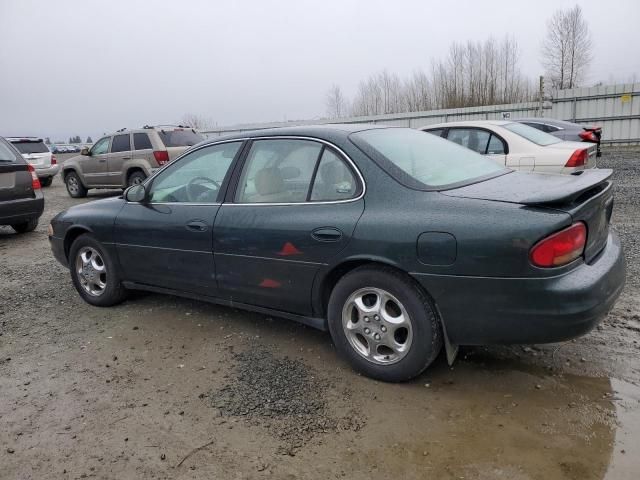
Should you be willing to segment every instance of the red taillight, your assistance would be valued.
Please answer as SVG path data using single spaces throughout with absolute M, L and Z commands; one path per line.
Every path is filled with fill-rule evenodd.
M 565 165 L 565 167 L 573 167 L 584 166 L 587 161 L 588 153 L 587 149 L 580 149 L 573 152 L 573 153 Z
M 587 230 L 584 223 L 578 222 L 567 228 L 549 236 L 536 244 L 530 251 L 530 259 L 533 264 L 539 267 L 556 267 L 569 263 L 582 255 L 586 243 L 587 235 Z
M 159 165 L 163 165 L 168 162 L 169 162 L 169 156 L 167 151 L 155 151 L 153 152 L 155 159 Z
M 32 182 L 32 189 L 34 190 L 41 189 L 41 185 L 34 168 L 31 164 L 28 164 L 28 170 L 31 174 Z
M 53 156 L 52 154 L 51 159 L 51 165 L 55 165 L 57 164 L 57 160 L 54 154 Z
M 584 131 L 579 133 L 580 138 L 584 141 L 587 141 L 597 143 L 598 139 L 594 131 Z

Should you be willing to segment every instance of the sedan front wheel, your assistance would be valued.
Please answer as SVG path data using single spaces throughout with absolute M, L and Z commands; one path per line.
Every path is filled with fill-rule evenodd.
M 386 381 L 406 381 L 418 375 L 436 358 L 442 347 L 442 331 L 435 310 L 426 294 L 406 275 L 389 267 L 365 266 L 351 271 L 337 283 L 330 297 L 328 311 L 330 332 L 338 350 L 342 353 L 355 369 L 368 376 Z

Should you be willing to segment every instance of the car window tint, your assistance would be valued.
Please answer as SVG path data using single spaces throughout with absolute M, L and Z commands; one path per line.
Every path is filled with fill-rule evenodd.
M 280 140 L 259 140 L 254 142 L 252 146 L 244 166 L 235 200 L 241 203 L 294 203 L 306 201 L 315 167 L 322 148 L 321 143 L 303 140 Z
M 520 122 L 522 123 L 533 128 L 537 129 L 541 131 L 545 131 L 544 125 L 540 124 L 541 123 L 529 122 Z
M 134 143 L 134 149 L 139 150 L 152 149 L 151 140 L 150 142 L 149 136 L 145 133 L 133 133 Z
M 441 138 L 408 128 L 376 128 L 351 134 L 349 139 L 377 164 L 399 182 L 411 188 L 426 190 L 465 184 L 503 174 L 509 171 L 493 160 Z
M 25 140 L 20 141 L 12 141 L 13 145 L 23 154 L 42 153 L 49 153 L 49 149 L 44 143 L 43 141 Z
M 546 124 L 545 125 L 546 129 L 545 129 L 548 133 L 552 133 L 557 131 L 561 129 L 560 128 L 552 125 Z
M 356 194 L 358 184 L 353 173 L 346 163 L 330 149 L 326 148 L 323 153 L 315 178 L 311 195 L 311 201 L 332 201 L 353 198 Z
M 490 135 L 490 133 L 484 130 L 469 128 L 470 129 L 460 128 L 453 128 L 449 130 L 448 136 L 448 140 L 470 149 L 478 153 L 485 154 Z
M 105 137 L 96 142 L 96 144 L 92 147 L 91 151 L 92 155 L 97 155 L 107 153 L 109 146 L 109 141 L 110 137 Z
M 436 136 L 442 136 L 444 129 L 433 129 L 431 130 L 425 130 L 425 132 L 432 134 Z
M 173 130 L 161 130 L 157 133 L 166 147 L 192 146 L 206 139 L 200 134 L 190 129 L 177 129 Z
M 130 139 L 130 134 L 123 134 L 121 135 L 115 135 L 112 142 L 111 149 L 111 153 L 123 152 L 131 150 Z
M 18 159 L 14 151 L 4 140 L 0 138 L 0 162 L 14 162 Z
M 153 181 L 150 190 L 149 197 L 151 202 L 159 203 L 163 202 L 212 203 L 217 202 L 220 189 L 234 158 L 243 142 L 233 142 L 214 145 L 199 149 L 183 157 L 158 174 Z
M 489 143 L 487 149 L 487 154 L 493 155 L 504 154 L 506 153 L 504 144 L 501 139 L 496 136 L 492 134 L 490 138 Z

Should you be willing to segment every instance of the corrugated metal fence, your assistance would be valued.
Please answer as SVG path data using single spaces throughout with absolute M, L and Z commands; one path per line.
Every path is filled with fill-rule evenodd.
M 252 130 L 277 127 L 331 123 L 376 123 L 416 128 L 427 125 L 449 121 L 487 119 L 513 119 L 521 117 L 545 117 L 573 121 L 577 123 L 596 124 L 603 128 L 603 143 L 631 144 L 635 145 L 640 144 L 640 83 L 635 83 L 572 89 L 555 91 L 552 99 L 541 106 L 540 102 L 534 102 L 405 113 L 321 120 L 250 124 L 221 127 L 203 132 L 209 136 L 218 136 Z

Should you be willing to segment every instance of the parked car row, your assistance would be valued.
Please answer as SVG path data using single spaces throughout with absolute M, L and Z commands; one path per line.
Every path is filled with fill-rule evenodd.
M 53 153 L 77 153 L 81 151 L 81 147 L 79 145 L 63 144 L 52 144 L 50 148 Z

